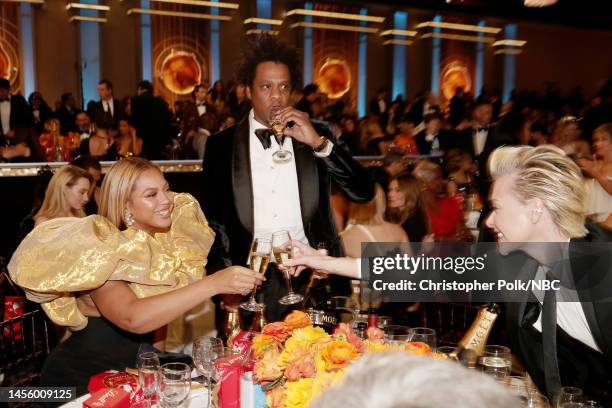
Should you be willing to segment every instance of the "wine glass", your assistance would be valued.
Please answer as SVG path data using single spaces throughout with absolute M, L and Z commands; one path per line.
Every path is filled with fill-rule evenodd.
M 291 243 L 291 238 L 288 231 L 278 231 L 273 233 L 272 238 L 272 244 L 273 252 L 277 266 L 283 274 L 288 288 L 288 294 L 277 301 L 284 305 L 292 305 L 303 301 L 305 299 L 302 295 L 294 293 L 292 288 L 291 277 L 289 273 L 289 268 L 284 266 L 283 262 L 291 258 L 293 249 Z
M 181 407 L 189 395 L 191 387 L 191 367 L 183 363 L 168 363 L 161 366 L 160 373 L 160 378 L 159 385 L 160 389 L 159 396 L 163 407 Z
M 210 406 L 210 402 L 212 391 L 213 361 L 222 355 L 224 347 L 221 339 L 213 337 L 201 337 L 196 339 L 193 346 L 193 359 L 195 367 L 199 374 L 206 377 L 208 385 L 208 400 L 207 407 Z
M 276 118 L 271 121 L 271 128 L 273 132 L 277 142 L 279 145 L 279 150 L 273 153 L 272 157 L 275 163 L 285 163 L 291 160 L 293 154 L 289 151 L 285 150 L 284 146 L 284 142 L 285 138 L 284 132 L 286 125 Z
M 420 351 L 422 344 L 426 344 L 429 348 L 428 352 L 435 352 L 437 344 L 437 340 L 436 331 L 433 329 L 421 327 L 411 328 L 409 332 L 410 337 L 408 344 L 409 349 L 413 346 L 416 350 L 414 351 Z
M 263 276 L 266 273 L 270 259 L 271 253 L 271 241 L 266 239 L 257 238 L 252 241 L 250 249 L 248 264 L 249 268 Z M 255 312 L 262 311 L 266 305 L 256 302 L 255 297 L 257 290 L 256 286 L 251 293 L 249 301 L 240 304 L 240 308 L 246 310 Z
M 576 387 L 566 386 L 561 388 L 556 397 L 556 403 L 555 407 L 561 408 L 567 403 L 578 403 L 582 402 L 583 398 L 583 392 L 580 388 Z
M 159 358 L 155 352 L 146 352 L 138 355 L 137 361 L 138 377 L 138 384 L 142 391 L 144 397 L 150 403 L 157 390 L 160 365 Z

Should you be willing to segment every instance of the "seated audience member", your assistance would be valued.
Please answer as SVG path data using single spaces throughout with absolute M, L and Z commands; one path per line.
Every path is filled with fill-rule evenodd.
M 42 304 L 42 308 L 56 324 L 69 328 L 73 334 L 49 354 L 42 369 L 41 386 L 77 387 L 77 395 L 85 394 L 90 377 L 108 369 L 123 370 L 134 365 L 141 347 L 151 348 L 152 333 L 213 296 L 227 293 L 247 295 L 263 279 L 259 274 L 239 266 L 226 268 L 210 276 L 203 277 L 204 267 L 214 236 L 196 200 L 188 194 L 172 194 L 158 166 L 139 158 L 128 158 L 116 162 L 106 175 L 101 189 L 100 214 L 83 218 L 59 218 L 40 224 L 24 239 L 11 258 L 8 268 L 12 280 L 26 291 L 29 299 Z M 31 253 L 41 253 L 45 256 L 33 257 Z
M 419 150 L 417 144 L 416 138 L 414 136 L 414 127 L 413 123 L 405 119 L 404 119 L 399 122 L 398 127 L 399 133 L 395 136 L 393 140 L 394 150 L 400 154 L 409 155 L 419 155 Z
M 91 122 L 89 115 L 84 111 L 77 113 L 75 121 L 77 127 L 76 132 L 79 136 L 81 141 L 87 139 L 95 133 L 95 126 Z
M 448 196 L 454 196 L 460 192 L 464 192 L 468 189 L 474 187 L 474 174 L 477 170 L 474 161 L 468 152 L 460 149 L 452 149 L 445 155 L 445 164 L 448 182 L 447 187 Z
M 19 223 L 18 242 L 20 242 L 34 229 L 35 225 L 34 217 L 41 207 L 45 197 L 45 193 L 49 183 L 54 174 L 50 167 L 42 167 L 38 172 L 35 181 L 33 195 L 33 203 L 30 211 Z
M 429 225 L 424 200 L 421 191 L 421 187 L 417 179 L 408 173 L 394 177 L 389 183 L 387 195 L 387 202 L 386 219 L 390 222 L 400 225 L 406 232 L 411 242 L 420 242 L 424 240 L 429 233 Z
M 413 174 L 420 182 L 423 199 L 432 233 L 436 240 L 449 240 L 453 241 L 467 239 L 472 239 L 466 233 L 463 221 L 464 218 L 462 208 L 456 200 L 446 195 L 446 183 L 444 179 L 439 165 L 427 160 L 421 160 L 415 166 Z
M 76 125 L 76 116 L 79 112 L 76 106 L 76 101 L 72 93 L 67 92 L 61 95 L 60 107 L 56 110 L 55 115 L 60 121 L 60 130 L 62 134 L 68 134 L 68 132 L 78 132 L 78 129 Z
M 594 250 L 599 245 L 610 242 L 612 234 L 585 219 L 585 185 L 579 167 L 558 147 L 551 145 L 535 147 L 501 147 L 492 153 L 488 165 L 493 182 L 491 193 L 492 210 L 485 223 L 496 235 L 500 252 L 505 255 L 494 269 L 499 277 L 515 276 L 519 270 L 525 282 L 538 276 L 562 280 L 562 286 L 578 289 L 527 293 L 521 302 L 506 303 L 504 316 L 512 351 L 523 364 L 540 391 L 553 398 L 563 386 L 576 386 L 582 388 L 585 396 L 598 400 L 604 407 L 612 406 L 612 367 L 608 362 L 612 356 L 611 331 L 612 312 L 609 301 L 612 290 L 611 258 L 610 251 Z M 549 243 L 545 248 L 533 243 Z
M 384 216 L 386 208 L 386 200 L 384 191 L 380 185 L 375 184 L 375 196 L 369 203 L 361 204 L 349 202 L 348 221 L 347 226 L 340 234 L 346 256 L 355 257 L 359 257 L 361 253 L 361 242 L 408 242 L 408 237 L 403 229 L 399 225 L 385 221 Z
M 374 180 L 386 190 L 388 189 L 389 181 L 393 178 L 407 171 L 408 165 L 402 154 L 395 152 L 388 152 L 383 159 L 383 167 L 377 167 L 373 170 Z
M 38 133 L 42 133 L 44 129 L 44 124 L 53 114 L 51 109 L 43 98 L 41 93 L 35 90 L 28 98 L 28 103 L 32 112 L 35 127 Z
M 386 145 L 386 137 L 380 124 L 377 116 L 371 115 L 362 122 L 360 141 L 360 147 L 365 154 L 372 155 L 377 155 L 384 154 Z
M 83 140 L 80 145 L 79 150 L 80 155 L 85 156 L 89 156 L 101 161 L 112 161 L 117 159 L 117 145 L 112 137 L 111 129 L 105 128 L 103 123 L 96 127 L 95 133 L 87 139 Z
M 578 158 L 590 155 L 590 145 L 581 136 L 581 130 L 578 124 L 577 118 L 572 116 L 565 116 L 558 121 L 555 127 L 552 143 L 564 150 L 563 151 L 571 157 Z
M 593 158 L 581 158 L 577 159 L 577 163 L 587 178 L 587 197 L 586 209 L 587 213 L 595 222 L 600 223 L 607 228 L 612 230 L 612 123 L 608 123 L 600 126 L 593 132 L 593 148 L 595 155 Z
M 126 117 L 119 119 L 118 126 L 118 136 L 115 140 L 117 147 L 117 153 L 119 157 L 130 157 L 134 156 L 138 157 L 142 156 L 143 150 L 143 139 L 136 135 L 136 130 L 133 125 L 131 120 Z
M 442 123 L 442 117 L 436 113 L 425 115 L 424 120 L 424 129 L 415 136 L 419 153 L 423 155 L 427 155 L 448 149 L 449 141 L 448 135 L 441 129 Z
M 67 165 L 60 168 L 52 177 L 47 187 L 44 200 L 40 208 L 33 218 L 36 226 L 46 221 L 57 218 L 64 217 L 85 217 L 84 207 L 89 200 L 90 189 L 93 179 L 88 172 L 78 167 L 70 165 Z
M 79 146 L 80 140 L 77 134 L 72 132 L 65 136 L 60 134 L 60 123 L 58 119 L 54 118 L 49 118 L 44 125 L 45 132 L 39 136 L 39 142 L 46 156 L 46 161 L 52 162 L 55 161 L 70 161 L 77 151 Z
M 330 388 L 308 406 L 315 408 L 359 408 L 366 407 L 389 408 L 515 408 L 521 406 L 518 398 L 511 394 L 510 388 L 496 382 L 491 378 L 475 370 L 467 369 L 456 363 L 442 359 L 415 356 L 400 352 L 385 352 L 366 355 L 348 367 L 346 373 L 339 384 Z
M 38 140 L 35 128 L 31 127 L 22 127 L 16 128 L 10 136 L 6 135 L 4 138 L 0 137 L 3 141 L 3 145 L 0 146 L 0 161 L 13 162 L 36 162 L 45 161 L 45 155 L 43 149 Z
M 102 180 L 102 169 L 99 161 L 89 156 L 81 156 L 71 162 L 71 164 L 87 171 L 92 176 L 93 180 L 89 195 L 90 199 L 84 208 L 87 215 L 97 214 L 100 200 L 100 188 Z

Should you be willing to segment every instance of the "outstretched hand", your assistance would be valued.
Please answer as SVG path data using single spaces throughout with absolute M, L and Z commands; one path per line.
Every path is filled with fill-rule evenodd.
M 319 270 L 318 274 L 321 279 L 327 276 L 319 271 L 326 269 L 325 268 L 326 262 L 333 258 L 327 255 L 327 250 L 323 249 L 318 250 L 306 245 L 299 241 L 292 240 L 291 243 L 293 247 L 293 254 L 292 258 L 284 262 L 282 265 L 290 267 L 290 274 L 296 278 L 304 269 L 309 268 L 315 270 Z

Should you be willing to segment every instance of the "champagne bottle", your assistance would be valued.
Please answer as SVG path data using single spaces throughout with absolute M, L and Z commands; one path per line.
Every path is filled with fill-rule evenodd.
M 231 342 L 234 337 L 241 332 L 241 326 L 239 310 L 235 308 L 226 307 L 226 318 L 225 323 L 223 327 L 223 332 L 221 338 L 226 343 L 228 347 L 231 347 Z
M 304 311 L 309 315 L 313 325 L 323 328 L 327 333 L 332 333 L 339 321 L 339 316 L 332 298 L 331 291 L 327 283 L 327 279 L 320 279 L 312 278 L 306 291 L 303 306 Z
M 265 318 L 265 309 L 260 311 L 254 312 L 253 320 L 251 326 L 251 330 L 256 332 L 260 332 L 264 329 L 263 328 L 267 323 L 266 319 Z
M 498 316 L 499 311 L 499 307 L 496 303 L 491 303 L 480 309 L 475 320 L 461 340 L 455 350 L 449 354 L 449 358 L 456 360 L 470 367 L 475 366 L 478 358 L 483 355 L 486 344 L 494 323 Z

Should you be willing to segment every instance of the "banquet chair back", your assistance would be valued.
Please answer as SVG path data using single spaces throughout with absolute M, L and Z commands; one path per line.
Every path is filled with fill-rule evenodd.
M 14 297 L 10 280 L 6 271 L 0 271 L 0 307 L 3 319 L 0 323 L 0 386 L 6 387 L 11 386 L 28 386 L 37 385 L 39 380 L 41 367 L 50 350 L 49 335 L 49 324 L 46 316 L 38 305 L 31 311 L 25 311 L 26 307 L 30 307 L 31 303 L 27 304 L 24 298 L 18 293 Z

